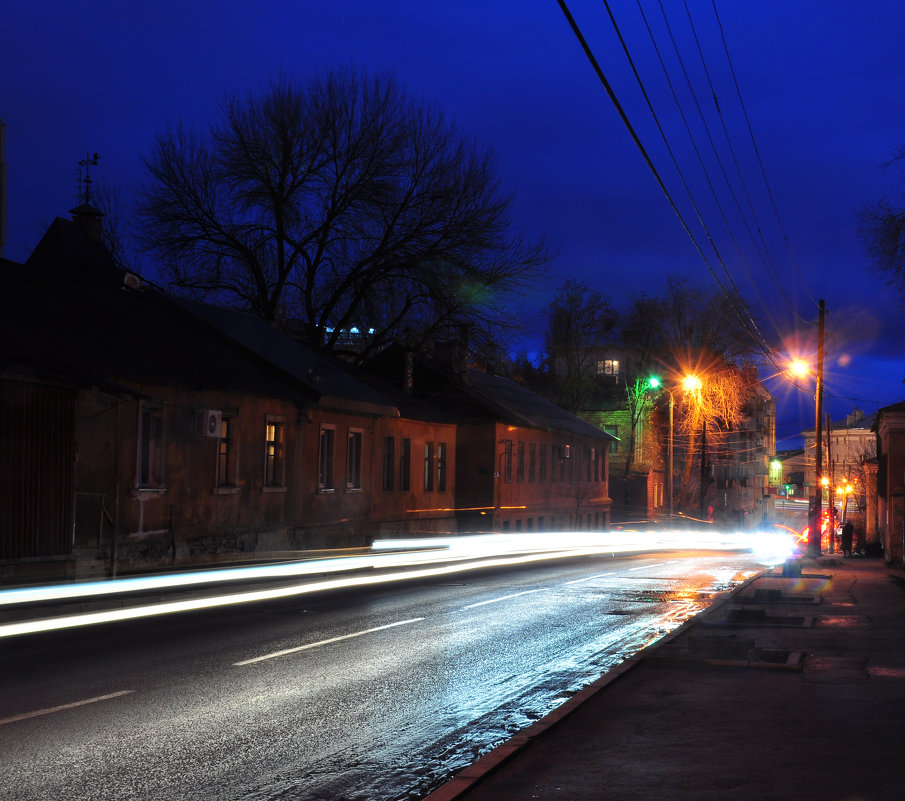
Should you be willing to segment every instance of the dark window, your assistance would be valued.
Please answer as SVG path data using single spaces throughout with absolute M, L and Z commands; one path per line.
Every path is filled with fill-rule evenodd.
M 535 481 L 536 473 L 536 462 L 537 450 L 536 443 L 530 442 L 528 450 L 528 479 L 529 483 Z
M 431 441 L 426 441 L 424 451 L 424 489 L 427 493 L 433 491 L 434 487 L 434 443 Z
M 538 476 L 539 482 L 545 482 L 547 477 L 547 444 L 541 443 L 539 449 Z
M 400 490 L 407 491 L 410 489 L 411 465 L 411 439 L 407 438 L 402 438 L 401 442 L 400 465 Z
M 387 435 L 384 439 L 383 462 L 383 490 L 389 491 L 394 489 L 395 448 L 395 438 Z
M 446 462 L 447 448 L 446 443 L 442 442 L 437 444 L 437 489 L 441 492 L 445 492 L 447 488 L 446 481 Z
M 332 491 L 334 488 L 334 478 L 333 474 L 334 466 L 334 446 L 335 432 L 333 428 L 323 427 L 320 432 L 319 463 L 319 489 L 322 491 Z
M 504 475 L 504 481 L 508 483 L 512 480 L 513 445 L 513 440 L 505 440 L 504 457 L 504 467 L 503 471 Z
M 361 476 L 363 433 L 361 430 L 350 429 L 348 433 L 347 443 L 346 478 L 346 489 L 361 489 L 362 485 Z
M 221 416 L 220 435 L 218 446 L 218 454 L 216 483 L 218 487 L 231 487 L 236 485 L 235 440 L 236 419 Z
M 138 482 L 138 486 L 142 488 L 160 488 L 164 487 L 163 462 L 163 410 L 159 407 L 142 406 L 140 411 L 139 422 Z
M 525 477 L 525 444 L 522 440 L 517 443 L 517 455 L 516 476 L 517 482 L 523 482 Z

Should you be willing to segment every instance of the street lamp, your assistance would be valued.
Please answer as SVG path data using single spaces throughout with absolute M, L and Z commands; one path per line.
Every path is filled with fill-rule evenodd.
M 653 389 L 661 389 L 667 393 L 669 397 L 669 407 L 668 422 L 669 426 L 668 449 L 668 479 L 667 483 L 669 519 L 671 523 L 673 516 L 673 507 L 674 503 L 673 494 L 673 489 L 674 458 L 673 449 L 674 427 L 674 399 L 672 391 L 668 388 L 662 386 L 658 377 L 650 377 L 647 384 Z
M 652 389 L 658 389 L 667 393 L 669 397 L 669 419 L 668 456 L 668 485 L 669 507 L 669 518 L 672 519 L 674 511 L 674 409 L 675 405 L 673 391 L 669 388 L 663 385 L 658 377 L 652 376 L 648 380 L 648 386 Z M 683 390 L 690 392 L 699 391 L 703 385 L 701 380 L 698 376 L 691 374 L 683 377 L 681 382 Z

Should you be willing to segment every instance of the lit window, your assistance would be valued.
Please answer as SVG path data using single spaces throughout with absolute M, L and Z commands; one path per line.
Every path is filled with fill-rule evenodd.
M 617 376 L 619 375 L 619 360 L 609 359 L 603 359 L 596 362 L 596 370 L 598 375 Z
M 618 426 L 612 425 L 604 425 L 603 430 L 607 433 L 615 437 L 618 437 Z M 618 453 L 619 442 L 616 440 L 610 441 L 609 450 L 610 454 L 614 455 Z
M 265 475 L 264 480 L 265 486 L 274 487 L 281 487 L 285 485 L 284 433 L 284 425 L 282 421 L 276 420 L 268 420 L 265 426 Z

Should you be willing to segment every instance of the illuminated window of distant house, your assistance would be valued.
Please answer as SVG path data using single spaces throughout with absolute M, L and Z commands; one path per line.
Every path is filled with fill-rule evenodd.
M 534 482 L 536 477 L 536 462 L 537 450 L 536 443 L 530 442 L 528 449 L 528 479 L 529 483 Z
M 284 423 L 282 418 L 268 417 L 265 424 L 265 458 L 264 483 L 266 487 L 285 487 L 285 462 Z
M 425 492 L 431 492 L 434 488 L 434 445 L 433 441 L 426 441 L 424 449 L 424 488 Z
M 618 426 L 614 425 L 604 425 L 603 430 L 607 433 L 615 437 L 618 437 Z M 614 455 L 618 453 L 619 442 L 616 440 L 610 441 L 609 450 L 610 454 Z
M 411 473 L 411 438 L 402 438 L 399 465 L 400 474 L 399 489 L 406 492 L 410 489 Z
M 395 437 L 391 436 L 384 436 L 383 463 L 383 490 L 390 491 L 394 489 L 395 451 Z
M 597 360 L 596 365 L 597 374 L 617 377 L 619 374 L 619 360 L 609 359 L 604 359 L 600 360 Z
M 318 479 L 319 483 L 319 490 L 323 492 L 331 492 L 335 489 L 334 482 L 334 459 L 335 431 L 333 427 L 327 426 L 322 426 L 320 431 Z
M 139 411 L 138 464 L 138 487 L 145 489 L 160 489 L 164 487 L 164 474 L 163 411 L 162 407 L 142 404 Z
M 350 429 L 348 433 L 347 442 L 346 483 L 346 489 L 353 490 L 357 490 L 362 488 L 362 454 L 363 434 L 362 430 L 356 429 Z

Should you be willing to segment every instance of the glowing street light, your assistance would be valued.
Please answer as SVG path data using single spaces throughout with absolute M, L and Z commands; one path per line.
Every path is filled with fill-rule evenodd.
M 650 376 L 647 381 L 649 389 L 661 390 L 667 393 L 669 397 L 669 426 L 668 449 L 668 500 L 669 518 L 672 519 L 674 511 L 674 409 L 675 403 L 672 389 L 665 387 L 657 376 Z M 681 386 L 685 391 L 694 392 L 699 391 L 703 385 L 701 379 L 694 374 L 683 376 Z

